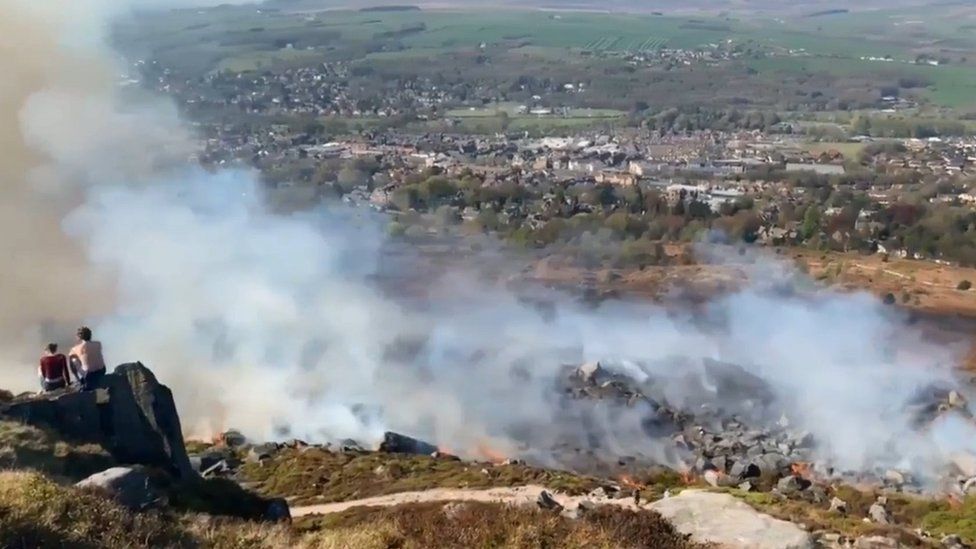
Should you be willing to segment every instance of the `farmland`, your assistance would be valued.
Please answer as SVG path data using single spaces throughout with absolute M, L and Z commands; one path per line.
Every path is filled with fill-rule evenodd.
M 626 39 L 619 36 L 605 36 L 586 44 L 583 49 L 594 52 L 623 51 L 641 53 L 650 52 L 666 46 L 668 40 L 658 37 L 651 37 L 641 40 L 640 38 Z
M 221 71 L 241 72 L 339 62 L 394 79 L 410 74 L 439 78 L 461 74 L 474 76 L 503 90 L 522 74 L 564 82 L 588 82 L 591 93 L 560 102 L 570 107 L 606 108 L 621 112 L 645 103 L 656 109 L 697 104 L 725 108 L 731 105 L 788 112 L 802 109 L 818 111 L 851 110 L 877 100 L 883 90 L 909 81 L 905 94 L 933 109 L 976 110 L 976 8 L 954 7 L 929 13 L 913 9 L 774 19 L 759 17 L 706 15 L 696 16 L 568 12 L 511 9 L 481 10 L 446 9 L 301 11 L 270 8 L 224 6 L 205 10 L 175 10 L 118 26 L 115 39 L 131 57 L 149 57 L 191 79 Z M 662 51 L 710 49 L 738 52 L 725 61 L 691 66 L 682 60 L 638 69 L 625 63 L 624 54 L 640 54 L 652 59 Z M 512 116 L 513 126 L 537 125 L 537 120 Z M 563 124 L 603 117 L 562 116 Z M 918 59 L 939 59 L 938 67 Z

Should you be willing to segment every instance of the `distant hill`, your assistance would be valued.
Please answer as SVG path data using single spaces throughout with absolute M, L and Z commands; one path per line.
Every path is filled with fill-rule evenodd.
M 374 6 L 361 8 L 359 11 L 364 12 L 384 12 L 407 11 L 421 11 L 420 7 L 413 5 L 388 5 L 384 6 Z
M 943 0 L 864 0 L 851 10 L 846 4 L 837 0 L 811 0 L 801 3 L 785 0 L 660 0 L 653 2 L 637 0 L 498 0 L 493 5 L 522 9 L 643 13 L 659 12 L 663 13 L 724 12 L 732 14 L 743 14 L 756 13 L 807 16 L 811 14 L 826 14 L 843 11 L 865 11 L 881 9 L 895 9 L 909 7 L 949 5 Z M 394 11 L 417 10 L 428 8 L 483 8 L 484 4 L 476 0 L 417 0 L 416 5 L 384 5 L 382 1 L 356 0 L 267 0 L 267 5 L 286 4 L 291 10 L 335 9 L 339 8 L 366 11 Z

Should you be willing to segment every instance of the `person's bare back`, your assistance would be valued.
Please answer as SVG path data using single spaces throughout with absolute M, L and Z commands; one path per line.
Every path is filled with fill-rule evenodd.
M 90 329 L 86 327 L 80 327 L 77 332 L 78 342 L 69 352 L 69 360 L 74 364 L 76 361 L 80 367 L 80 371 L 75 373 L 82 375 L 91 372 L 96 372 L 105 370 L 105 362 L 102 351 L 102 344 L 98 341 L 91 341 L 92 334 Z
M 105 369 L 105 363 L 102 351 L 102 344 L 98 341 L 82 341 L 72 348 L 70 352 L 70 356 L 77 357 L 84 372 L 91 372 Z

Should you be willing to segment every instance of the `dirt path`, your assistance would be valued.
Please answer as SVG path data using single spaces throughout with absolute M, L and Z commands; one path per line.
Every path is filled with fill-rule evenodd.
M 466 501 L 500 503 L 506 503 L 516 505 L 533 505 L 544 487 L 533 485 L 528 486 L 481 489 L 461 489 L 437 488 L 421 491 L 407 492 L 340 502 L 291 507 L 291 516 L 296 517 L 314 514 L 324 515 L 341 512 L 350 508 L 363 506 L 386 507 L 409 503 L 445 501 Z M 617 499 L 597 498 L 586 496 L 572 496 L 550 492 L 556 501 L 568 508 L 574 508 L 580 501 L 587 500 L 596 503 L 613 505 L 633 509 L 637 508 L 632 498 Z

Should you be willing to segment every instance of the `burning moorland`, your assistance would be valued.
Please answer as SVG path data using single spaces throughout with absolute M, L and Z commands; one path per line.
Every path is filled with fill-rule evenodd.
M 318 422 L 279 422 L 279 432 L 314 440 L 354 439 L 366 446 L 379 443 L 384 451 L 420 454 L 453 454 L 497 464 L 515 461 L 619 479 L 625 486 L 644 471 L 667 468 L 693 482 L 755 490 L 800 493 L 815 499 L 827 498 L 822 486 L 838 483 L 934 495 L 962 495 L 973 486 L 971 389 L 956 372 L 957 350 L 929 341 L 900 315 L 868 295 L 837 293 L 813 286 L 783 263 L 755 254 L 750 271 L 754 281 L 749 287 L 716 298 L 693 313 L 632 301 L 608 300 L 595 307 L 559 291 L 540 296 L 536 287 L 528 300 L 514 291 L 457 273 L 439 278 L 438 289 L 421 299 L 382 294 L 406 321 L 388 342 L 370 378 L 351 368 L 322 391 L 335 414 Z M 355 398 L 343 386 L 368 385 L 371 389 Z
M 167 103 L 126 104 L 108 81 L 113 64 L 97 39 L 102 19 L 93 9 L 118 7 L 97 1 L 63 13 L 54 8 L 23 2 L 10 6 L 15 17 L 1 40 L 14 52 L 18 35 L 37 42 L 38 56 L 4 55 L 4 70 L 18 83 L 0 96 L 11 160 L 1 163 L 11 230 L 0 232 L 9 249 L 28 251 L 4 273 L 5 334 L 0 351 L 10 389 L 34 382 L 22 373 L 24 349 L 82 318 L 96 326 L 109 356 L 144 359 L 173 390 L 187 432 L 209 434 L 231 425 L 253 440 L 299 438 L 312 443 L 336 442 L 351 449 L 377 445 L 389 453 L 454 455 L 502 464 L 521 460 L 530 465 L 619 478 L 622 486 L 640 490 L 642 471 L 665 467 L 689 482 L 798 494 L 828 505 L 825 483 L 866 484 L 904 491 L 960 496 L 976 486 L 976 429 L 971 414 L 972 388 L 959 379 L 955 367 L 965 350 L 932 341 L 872 295 L 821 290 L 787 264 L 761 255 L 751 256 L 748 285 L 712 299 L 692 313 L 638 301 L 610 300 L 594 306 L 561 292 L 525 296 L 466 270 L 425 280 L 436 291 L 422 298 L 400 295 L 377 283 L 386 252 L 410 246 L 384 235 L 385 218 L 339 206 L 281 215 L 268 206 L 266 185 L 250 170 L 207 171 L 184 161 L 193 141 Z M 21 218 L 45 228 L 25 235 Z

